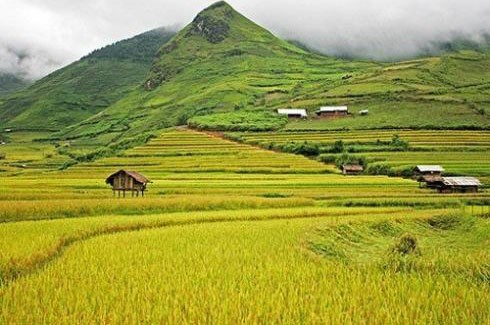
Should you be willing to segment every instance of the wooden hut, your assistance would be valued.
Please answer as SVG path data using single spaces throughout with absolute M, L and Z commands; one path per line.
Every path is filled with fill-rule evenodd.
M 284 115 L 288 117 L 288 118 L 297 119 L 306 119 L 308 116 L 306 110 L 307 109 L 278 109 L 277 112 L 280 115 Z
M 321 117 L 330 118 L 347 116 L 349 114 L 348 107 L 346 106 L 324 106 L 326 107 L 322 107 L 317 111 L 316 112 L 317 116 Z
M 478 179 L 474 177 L 442 177 L 441 181 L 435 182 L 440 193 L 454 193 L 458 192 L 463 193 L 477 193 L 481 185 L 482 185 Z
M 344 175 L 357 175 L 363 172 L 364 170 L 363 166 L 358 164 L 350 164 L 348 165 L 342 165 L 341 170 Z
M 118 194 L 119 198 L 122 190 L 123 197 L 125 197 L 126 191 L 130 191 L 133 196 L 139 196 L 140 191 L 143 197 L 146 190 L 146 186 L 151 181 L 141 174 L 133 171 L 120 170 L 109 176 L 106 180 L 106 184 L 111 184 L 114 196 L 117 190 Z
M 414 176 L 418 181 L 422 183 L 426 183 L 430 187 L 434 184 L 432 183 L 440 182 L 442 179 L 442 173 L 444 172 L 444 168 L 442 166 L 436 165 L 418 165 L 415 169 Z

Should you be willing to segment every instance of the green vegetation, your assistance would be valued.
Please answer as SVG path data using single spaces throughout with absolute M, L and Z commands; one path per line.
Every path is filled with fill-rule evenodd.
M 490 60 L 487 52 L 458 52 L 437 57 L 390 64 L 339 60 L 312 53 L 281 40 L 244 17 L 225 4 L 220 4 L 204 11 L 161 49 L 143 87 L 137 87 L 124 98 L 99 114 L 58 133 L 55 138 L 89 140 L 103 146 L 118 138 L 130 138 L 141 132 L 185 124 L 188 120 L 192 126 L 217 131 L 267 129 L 282 127 L 282 123 L 275 123 L 268 116 L 280 107 L 306 107 L 312 113 L 318 106 L 328 104 L 347 104 L 353 113 L 353 117 L 331 120 L 315 119 L 288 122 L 287 129 L 379 129 L 383 128 L 488 129 L 490 120 L 486 111 L 488 107 L 486 92 L 488 80 L 479 72 L 488 68 Z M 369 116 L 361 116 L 357 113 L 363 109 L 371 110 Z
M 488 240 L 488 193 L 441 195 L 420 187 L 412 180 L 374 176 L 344 177 L 334 172 L 333 168 L 298 155 L 269 151 L 198 132 L 179 129 L 166 131 L 145 144 L 99 160 L 81 163 L 61 171 L 49 162 L 63 159 L 51 144 L 29 141 L 44 134 L 11 133 L 5 147 L 13 157 L 6 157 L 9 165 L 16 159 L 33 160 L 25 167 L 4 172 L 0 179 L 0 323 L 29 323 L 67 321 L 99 322 L 118 321 L 133 323 L 160 321 L 171 322 L 219 322 L 282 321 L 341 322 L 366 320 L 399 323 L 409 319 L 424 322 L 437 318 L 443 322 L 462 322 L 488 319 L 488 255 L 484 245 Z M 153 180 L 146 198 L 114 198 L 104 179 L 120 167 L 139 171 Z M 410 140 L 411 147 L 420 145 L 420 134 L 400 132 L 400 138 Z M 408 309 L 402 297 L 407 295 L 417 297 Z M 457 135 L 467 143 L 476 131 Z M 383 138 L 389 144 L 393 136 L 387 132 Z M 83 150 L 74 142 L 72 151 Z M 432 133 L 427 139 L 438 141 Z M 346 304 L 351 312 L 341 311 Z
M 490 133 L 486 131 L 458 131 L 424 130 L 355 130 L 352 131 L 308 131 L 264 133 L 226 133 L 226 137 L 245 143 L 259 146 L 265 148 L 273 148 L 280 150 L 286 146 L 298 146 L 306 143 L 317 148 L 319 161 L 329 164 L 335 164 L 341 161 L 341 156 L 350 157 L 346 160 L 361 160 L 362 164 L 367 166 L 366 173 L 374 175 L 411 176 L 415 165 L 427 164 L 444 165 L 447 175 L 474 176 L 480 177 L 484 183 L 490 183 L 490 167 L 487 162 L 490 158 Z
M 287 124 L 287 118 L 278 115 L 271 112 L 263 111 L 240 111 L 234 112 L 208 115 L 202 116 L 197 116 L 190 119 L 187 123 L 190 127 L 200 130 L 219 131 L 272 131 L 280 129 Z
M 75 323 L 434 323 L 453 324 L 486 323 L 490 317 L 490 292 L 489 288 L 490 192 L 440 194 L 408 178 L 382 176 L 409 175 L 416 164 L 441 164 L 449 175 L 478 176 L 486 186 L 490 183 L 490 147 L 488 89 L 489 53 L 463 51 L 433 58 L 390 64 L 338 60 L 315 54 L 279 39 L 233 10 L 222 1 L 207 9 L 160 49 L 149 74 L 151 52 L 170 35 L 148 34 L 107 47 L 5 99 L 0 108 L 1 127 L 0 192 L 0 324 Z M 116 198 L 105 180 L 107 176 L 120 169 L 139 171 L 152 181 L 144 198 Z M 317 119 L 289 122 L 273 113 L 277 107 L 304 107 L 310 110 L 329 103 L 350 105 L 353 116 L 341 119 Z M 366 175 L 343 177 L 335 165 L 355 162 L 366 166 Z M 369 116 L 358 116 L 359 109 L 370 108 Z M 202 131 L 173 126 L 187 124 Z
M 45 77 L 26 89 L 12 94 L 4 99 L 0 106 L 0 127 L 7 127 L 19 130 L 59 130 L 74 123 L 80 122 L 101 111 L 126 96 L 129 90 L 142 83 L 157 50 L 161 46 L 172 37 L 174 33 L 161 29 L 157 29 L 111 45 L 96 51 L 80 60 Z
M 382 272 L 410 274 L 426 278 L 439 275 L 443 275 L 478 285 L 488 285 L 490 270 L 487 263 L 489 257 L 485 244 L 490 238 L 490 223 L 489 219 L 473 217 L 464 217 L 452 214 L 412 220 L 388 220 L 382 221 L 344 224 L 337 226 L 318 229 L 310 242 L 310 246 L 313 250 L 329 259 L 337 260 L 348 265 L 359 267 L 373 266 L 379 268 Z
M 276 108 L 287 107 L 307 108 L 310 114 L 321 105 L 349 104 L 351 117 L 330 120 L 313 118 L 303 121 L 291 121 L 284 128 L 291 130 L 400 129 L 462 129 L 487 130 L 490 126 L 488 94 L 490 79 L 480 72 L 490 70 L 490 55 L 486 47 L 472 51 L 465 47 L 455 47 L 458 51 L 439 56 L 394 63 L 382 63 L 335 59 L 317 54 L 280 39 L 241 15 L 225 3 L 219 3 L 201 12 L 192 22 L 170 40 L 172 34 L 159 31 L 150 32 L 102 49 L 36 83 L 28 89 L 11 96 L 0 105 L 1 127 L 60 131 L 50 137 L 52 141 L 71 140 L 88 143 L 94 151 L 123 140 L 133 141 L 140 133 L 155 134 L 166 128 L 190 122 L 191 126 L 216 131 L 245 130 L 273 130 L 284 127 L 284 121 L 272 117 Z M 369 109 L 368 116 L 360 116 L 359 111 Z
M 16 76 L 12 74 L 4 73 L 0 73 L 0 96 L 6 95 L 10 93 L 18 90 L 22 88 L 27 86 L 29 83 Z

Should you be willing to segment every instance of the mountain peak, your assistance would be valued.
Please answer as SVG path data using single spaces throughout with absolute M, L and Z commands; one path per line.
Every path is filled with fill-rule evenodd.
M 219 43 L 227 38 L 230 30 L 230 25 L 229 23 L 236 13 L 234 9 L 224 1 L 220 1 L 210 6 L 199 13 L 193 21 L 186 35 L 187 37 L 192 36 L 201 36 L 208 40 L 211 43 Z
M 209 64 L 211 71 L 222 64 L 242 62 L 246 59 L 256 58 L 260 60 L 279 55 L 287 56 L 293 52 L 302 54 L 305 52 L 279 39 L 267 30 L 258 25 L 235 10 L 225 2 L 221 1 L 214 4 L 200 12 L 191 23 L 180 32 L 168 43 L 161 48 L 144 85 L 145 90 L 151 91 L 170 81 L 192 66 L 202 69 L 205 64 Z
M 225 1 L 220 1 L 216 2 L 205 9 L 201 11 L 204 12 L 214 10 L 220 8 L 225 8 L 229 9 L 234 10 L 231 5 L 230 5 Z

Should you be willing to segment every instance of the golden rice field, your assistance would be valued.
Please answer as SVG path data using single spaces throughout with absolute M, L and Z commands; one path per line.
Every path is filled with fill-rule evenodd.
M 145 145 L 128 150 L 119 155 L 58 170 L 66 158 L 49 143 L 33 142 L 34 134 L 18 134 L 6 145 L 7 159 L 0 162 L 0 231 L 0 324 L 47 324 L 96 323 L 117 324 L 164 323 L 357 323 L 490 324 L 490 193 L 441 195 L 430 190 L 419 188 L 417 183 L 409 179 L 374 176 L 343 177 L 334 167 L 302 156 L 276 152 L 184 129 L 166 131 Z M 436 131 L 426 135 L 421 131 L 406 131 L 412 145 L 436 146 L 447 139 L 479 148 L 472 161 L 459 160 L 454 164 L 479 164 L 483 173 L 490 168 L 485 159 L 488 135 L 483 132 L 440 132 L 442 139 L 435 138 Z M 145 198 L 115 198 L 105 182 L 106 176 L 119 169 L 137 170 L 152 180 Z M 390 161 L 403 163 L 425 157 L 405 156 L 406 152 L 390 152 Z M 355 140 L 361 133 L 351 133 L 352 141 L 374 141 L 385 131 L 374 131 L 368 140 Z M 416 248 L 407 251 L 402 240 L 407 233 L 416 243 Z M 281 134 L 249 134 L 250 137 L 277 137 Z M 447 166 L 453 158 L 456 149 L 445 154 Z M 310 133 L 308 140 L 325 137 L 323 133 Z M 391 139 L 390 130 L 384 136 Z

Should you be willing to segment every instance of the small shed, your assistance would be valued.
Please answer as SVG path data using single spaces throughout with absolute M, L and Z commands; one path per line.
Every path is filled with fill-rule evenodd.
M 278 108 L 277 113 L 281 115 L 285 115 L 289 118 L 302 118 L 306 119 L 308 116 L 306 110 L 307 109 L 279 109 Z
M 478 179 L 474 177 L 442 177 L 442 180 L 438 184 L 438 188 L 439 192 L 444 193 L 453 193 L 457 192 L 464 193 L 477 193 L 480 186 L 483 186 Z
M 364 171 L 364 167 L 362 165 L 356 164 L 351 164 L 347 165 L 342 165 L 341 170 L 344 175 L 356 175 L 361 173 Z
M 367 109 L 359 111 L 359 113 L 361 116 L 365 116 L 369 115 L 369 111 L 370 110 Z
M 440 181 L 442 176 L 443 171 L 444 173 L 444 169 L 442 166 L 436 165 L 419 165 L 417 166 L 416 166 L 414 175 L 416 179 L 420 182 L 424 182 L 429 183 L 436 181 Z
M 346 106 L 325 106 L 316 111 L 317 116 L 322 117 L 337 117 L 346 116 L 349 114 L 348 107 Z
M 119 198 L 122 190 L 123 194 L 123 197 L 125 197 L 126 191 L 130 191 L 132 195 L 139 196 L 139 192 L 143 197 L 146 190 L 147 184 L 151 182 L 150 180 L 141 174 L 133 171 L 119 170 L 111 175 L 106 179 L 106 183 L 112 186 L 114 196 L 117 190 Z

